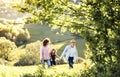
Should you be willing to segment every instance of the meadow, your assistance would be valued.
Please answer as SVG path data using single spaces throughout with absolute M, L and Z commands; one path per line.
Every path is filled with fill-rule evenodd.
M 51 46 L 52 47 L 56 48 L 57 50 L 58 55 L 60 56 L 62 53 L 65 47 L 65 46 L 70 44 L 70 40 L 73 39 L 75 39 L 75 36 L 74 36 L 69 32 L 68 31 L 64 33 L 62 33 L 60 29 L 52 30 L 49 26 L 45 25 L 34 24 L 31 24 L 24 26 L 29 30 L 31 38 L 30 39 L 26 45 L 22 45 L 20 46 L 16 49 L 16 54 L 18 54 L 13 56 L 16 56 L 18 58 L 17 56 L 19 55 L 23 55 L 27 53 L 24 53 L 28 51 L 25 50 L 25 46 L 27 46 L 29 48 L 34 48 L 34 45 L 36 46 L 34 43 L 36 43 L 38 41 L 42 42 L 43 39 L 47 37 L 49 37 L 50 38 L 52 43 Z M 16 60 L 10 63 L 12 64 L 9 65 L 0 65 L 0 77 L 22 77 L 26 76 L 29 77 L 29 74 L 34 74 L 39 68 L 38 69 L 39 63 L 38 65 L 24 66 L 13 66 L 16 61 Z M 75 68 L 71 70 L 72 69 L 69 69 L 67 64 L 62 64 L 64 65 L 58 65 L 49 69 L 45 69 L 44 72 L 45 70 L 45 75 L 51 76 L 49 75 L 55 75 L 55 74 L 57 75 L 63 73 L 67 73 L 71 74 L 75 71 L 79 72 L 80 70 L 80 64 L 75 64 Z M 83 38 L 78 38 L 80 39 L 76 39 L 76 46 L 78 51 L 79 57 L 85 58 L 84 57 L 84 51 L 86 50 L 85 41 Z M 38 54 L 39 52 L 39 46 L 37 45 L 38 46 L 36 51 L 37 51 Z M 30 44 L 33 44 L 33 46 L 29 47 Z M 31 52 L 36 53 L 34 50 L 35 49 L 31 49 L 34 51 Z
M 57 50 L 58 55 L 62 55 L 61 54 L 63 51 L 66 45 L 68 45 L 71 39 L 76 38 L 72 36 L 70 32 L 66 32 L 61 34 L 56 34 L 56 32 L 60 31 L 60 29 L 51 31 L 51 28 L 47 26 L 41 26 L 37 24 L 38 25 L 28 25 L 26 26 L 28 29 L 30 33 L 31 37 L 31 38 L 27 44 L 26 45 L 37 42 L 38 41 L 42 42 L 41 41 L 46 37 L 49 37 L 51 39 L 52 43 L 52 47 L 56 48 Z M 22 77 L 26 76 L 29 77 L 29 74 L 33 74 L 38 70 L 38 66 L 42 66 L 38 64 L 39 65 L 24 66 L 20 66 L 0 65 L 0 77 Z M 49 76 L 51 75 L 55 75 L 55 74 L 57 75 L 63 73 L 67 73 L 72 74 L 74 72 L 79 72 L 81 67 L 80 68 L 80 64 L 76 64 L 74 65 L 75 67 L 74 69 L 70 69 L 68 68 L 68 64 L 61 64 L 63 65 L 58 65 L 49 69 L 45 69 L 45 74 Z M 77 42 L 76 43 L 77 48 L 79 56 L 80 57 L 84 58 L 84 52 L 86 49 L 85 43 L 84 39 L 80 38 L 81 39 L 76 39 Z M 24 45 L 20 46 L 17 50 L 17 54 L 19 55 L 24 54 L 25 50 L 24 52 Z
M 120 54 L 119 56 L 120 50 L 120 16 L 120 12 L 119 7 L 120 9 L 120 4 L 119 0 L 100 0 L 102 1 L 96 0 L 52 0 L 22 0 L 20 3 L 20 0 L 16 0 L 17 4 L 14 3 L 15 0 L 0 0 L 0 77 L 120 77 Z M 83 60 L 76 64 L 75 62 L 74 67 L 74 69 L 69 69 L 67 62 L 59 63 L 59 65 L 52 67 L 44 69 L 40 63 L 40 51 L 39 49 L 42 44 L 42 40 L 47 37 L 51 39 L 51 45 L 50 43 L 51 48 L 56 48 L 57 50 L 58 55 L 60 56 L 64 49 L 66 45 L 69 45 L 71 39 L 75 39 L 77 42 L 76 41 L 76 45 L 78 52 L 79 59 Z M 60 27 L 55 30 L 46 24 L 47 21 L 47 24 L 51 24 L 55 27 Z M 22 19 L 23 17 L 28 18 L 28 21 L 25 19 L 26 23 L 24 23 Z M 65 30 L 65 29 L 70 31 L 62 32 L 61 33 L 61 29 Z M 39 22 L 44 24 L 42 25 L 38 24 Z M 57 63 L 58 62 L 62 61 L 59 59 L 59 61 L 57 59 Z M 16 11 L 22 12 L 21 14 Z M 82 34 L 84 38 L 81 37 Z M 84 54 L 84 51 L 88 51 L 86 52 Z M 20 25 L 19 27 L 17 26 Z
M 31 48 L 33 53 L 39 53 L 39 44 L 37 44 L 37 47 L 36 46 L 34 43 L 38 42 L 39 43 L 41 44 L 42 40 L 47 37 L 50 38 L 52 43 L 51 46 L 57 49 L 57 52 L 59 56 L 60 56 L 64 49 L 66 45 L 70 44 L 70 40 L 73 39 L 77 40 L 76 45 L 78 52 L 79 57 L 84 58 L 84 51 L 86 50 L 85 41 L 84 39 L 80 37 L 78 38 L 68 31 L 64 32 L 62 32 L 60 28 L 56 29 L 52 29 L 51 27 L 47 25 L 33 24 L 24 24 L 25 28 L 27 28 L 30 33 L 30 39 L 27 43 L 27 44 L 22 45 L 18 47 L 17 48 L 15 51 L 15 55 L 12 56 L 16 56 L 16 60 L 11 62 L 12 63 L 6 64 L 0 64 L 0 77 L 26 77 L 24 76 L 30 77 L 27 75 L 31 74 L 30 75 L 34 74 L 38 69 L 39 71 L 39 66 L 42 66 L 39 64 L 35 65 L 23 66 L 14 66 L 14 63 L 22 57 L 19 55 L 24 55 L 24 56 L 28 55 L 26 54 L 27 50 L 26 52 L 26 48 L 28 45 L 28 49 Z M 82 68 L 81 64 L 76 64 L 74 65 L 74 69 L 69 69 L 68 64 L 61 64 L 63 65 L 58 65 L 54 67 L 52 67 L 49 69 L 45 69 L 44 72 L 45 75 L 50 76 L 52 75 L 52 77 L 57 75 L 66 73 L 70 75 L 75 72 L 75 73 L 79 73 L 80 69 Z M 6 5 L 2 5 L 4 6 L 1 6 L 2 12 L 3 10 L 3 14 L 1 11 L 0 19 L 1 23 L 4 19 L 6 21 L 11 20 L 9 21 L 16 20 L 18 17 L 18 19 L 22 17 L 24 15 L 19 13 L 18 13 L 14 10 L 8 7 L 3 7 Z M 36 47 L 37 48 L 36 51 L 34 51 L 34 47 Z M 28 44 L 29 45 L 32 44 L 29 48 Z M 39 56 L 38 57 L 39 59 Z
M 0 65 L 0 69 L 1 67 L 0 72 L 0 77 L 22 77 L 26 75 L 26 76 L 29 75 L 33 75 L 36 71 L 37 73 L 37 71 L 41 65 L 29 66 L 23 66 L 25 67 L 22 66 L 18 67 L 12 66 L 8 66 Z M 59 74 L 61 74 L 65 73 L 72 76 L 72 74 L 77 73 L 75 74 L 79 74 L 80 73 L 80 69 L 84 68 L 80 65 L 82 64 L 74 64 L 74 68 L 73 69 L 69 69 L 68 64 L 62 64 L 64 65 L 60 65 L 54 66 L 48 69 L 49 68 L 44 69 L 44 72 L 46 76 L 52 76 L 53 77 Z

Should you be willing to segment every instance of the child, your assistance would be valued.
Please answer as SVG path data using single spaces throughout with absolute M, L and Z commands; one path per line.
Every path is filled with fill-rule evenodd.
M 56 56 L 59 57 L 57 54 L 56 48 L 55 50 L 54 47 L 51 51 L 50 56 L 51 54 L 51 60 L 50 58 L 51 63 L 51 67 L 53 65 L 56 65 Z

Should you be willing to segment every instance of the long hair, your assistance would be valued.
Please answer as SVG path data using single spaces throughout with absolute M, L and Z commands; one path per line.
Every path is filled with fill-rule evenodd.
M 56 54 L 57 51 L 54 47 L 51 51 L 51 54 Z M 55 51 L 54 53 L 52 52 Z
M 48 44 L 49 42 L 50 44 L 50 39 L 49 38 L 45 38 L 43 41 L 43 46 L 47 46 Z

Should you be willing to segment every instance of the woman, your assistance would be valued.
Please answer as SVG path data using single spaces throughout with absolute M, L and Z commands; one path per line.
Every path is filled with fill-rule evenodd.
M 41 60 L 43 65 L 45 65 L 45 61 L 47 64 L 49 69 L 50 65 L 51 67 L 50 58 L 50 49 L 49 45 L 50 43 L 50 39 L 49 38 L 45 38 L 43 41 L 43 46 L 41 46 L 40 51 L 40 60 Z

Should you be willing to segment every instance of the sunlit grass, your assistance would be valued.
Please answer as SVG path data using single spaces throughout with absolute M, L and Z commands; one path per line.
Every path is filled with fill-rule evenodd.
M 8 66 L 0 65 L 0 77 L 20 77 L 25 74 L 32 74 L 36 72 L 38 68 L 38 66 L 24 66 L 20 67 Z M 81 68 L 80 64 L 74 64 L 74 68 L 73 69 L 69 69 L 69 68 L 68 64 L 63 64 L 65 65 L 60 65 L 54 66 L 48 69 L 47 67 L 45 70 L 45 74 L 48 75 L 52 75 L 58 73 L 60 74 L 64 72 L 67 73 L 71 74 L 75 72 L 78 73 L 80 72 L 80 68 Z
M 46 70 L 46 73 L 49 74 L 61 73 L 66 72 L 70 73 L 75 72 L 80 72 L 80 64 L 74 64 L 74 68 L 73 69 L 69 69 L 69 65 L 67 64 L 62 64 L 64 65 L 60 65 L 51 67 L 51 69 Z
M 23 75 L 25 73 L 34 73 L 36 71 L 37 67 L 35 66 L 26 66 L 22 67 L 24 66 L 20 67 L 8 66 L 1 65 L 0 68 L 0 77 L 19 77 Z

